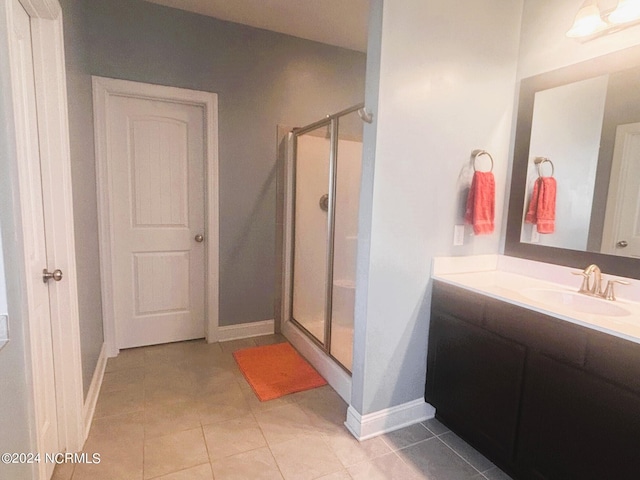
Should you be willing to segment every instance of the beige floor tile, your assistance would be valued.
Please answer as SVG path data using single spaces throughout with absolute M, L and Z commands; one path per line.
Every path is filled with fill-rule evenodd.
M 325 441 L 340 460 L 344 467 L 375 458 L 391 452 L 389 446 L 379 437 L 374 438 L 360 442 L 345 429 L 337 433 L 328 434 L 323 437 Z
M 266 439 L 270 446 L 287 441 L 296 439 L 299 437 L 315 433 L 319 436 L 321 432 L 316 432 L 312 427 L 309 418 L 303 410 L 296 404 L 289 404 L 266 411 L 256 412 L 254 414 L 261 428 Z
M 213 480 L 213 475 L 211 465 L 209 463 L 201 465 L 177 472 L 157 477 L 152 480 Z
M 308 396 L 298 397 L 297 404 L 309 417 L 311 425 L 318 431 L 326 433 L 340 432 L 344 431 L 344 423 L 346 419 L 347 410 L 348 406 L 342 399 L 333 389 L 320 388 L 315 396 L 311 393 L 307 393 Z M 312 389 L 307 392 L 313 392 Z
M 56 465 L 51 480 L 71 480 L 75 465 L 72 463 L 64 463 Z
M 273 456 L 268 448 L 262 448 L 236 455 L 220 460 L 212 462 L 212 466 L 215 480 L 282 480 L 283 478 Z
M 282 343 L 286 342 L 286 338 L 280 334 L 271 334 L 273 335 L 268 335 L 256 337 L 253 339 L 257 346 L 261 346 Z
M 144 405 L 148 406 L 167 405 L 175 403 L 192 401 L 194 397 L 195 387 L 191 381 L 187 376 L 176 377 L 172 377 L 173 374 L 167 376 L 164 382 L 159 380 L 155 376 L 152 380 L 145 377 L 144 396 Z
M 246 348 L 255 347 L 256 345 L 255 341 L 251 337 L 246 339 L 241 339 L 228 341 L 224 342 L 220 342 L 220 346 L 223 352 L 228 352 L 230 353 L 235 351 Z
M 326 444 L 321 437 L 315 436 L 306 436 L 275 445 L 271 446 L 272 453 L 283 475 L 286 480 L 309 480 L 314 479 L 320 476 L 343 470 L 344 468 L 337 456 L 334 453 Z
M 169 404 L 159 404 L 146 407 L 144 413 L 144 429 L 146 437 L 160 436 L 170 433 L 192 429 L 200 427 L 200 417 L 197 405 L 194 401 L 182 401 Z
M 232 420 L 204 426 L 203 429 L 209 454 L 210 460 L 213 461 L 240 453 L 266 446 L 266 442 L 258 424 L 252 415 Z
M 201 428 L 194 429 L 162 436 L 144 439 L 144 477 L 148 479 L 182 470 L 205 463 L 209 461 L 203 434 Z
M 417 480 L 428 479 L 431 477 L 423 477 L 419 475 L 410 467 L 406 464 L 394 453 L 390 453 L 377 458 L 350 466 L 346 469 L 354 480 Z
M 137 368 L 123 369 L 105 373 L 100 391 L 105 393 L 119 391 L 142 386 L 145 372 L 143 367 L 139 367 Z
M 119 442 L 128 442 L 133 443 L 138 441 L 141 442 L 144 438 L 144 411 L 136 412 L 100 418 L 94 418 L 87 442 L 94 442 L 107 443 L 116 441 Z
M 237 383 L 239 370 L 235 363 L 226 364 L 194 364 L 188 375 L 198 391 L 217 391 L 222 389 L 225 385 Z
M 244 397 L 239 398 L 234 402 L 230 402 L 223 399 L 224 403 L 214 403 L 211 397 L 200 396 L 196 401 L 198 411 L 200 419 L 201 425 L 208 425 L 243 417 L 252 413 Z
M 131 437 L 131 431 L 137 431 L 139 427 L 138 422 L 134 422 L 135 428 L 127 429 L 124 423 L 120 419 L 112 425 L 105 424 L 100 426 L 99 431 L 94 428 L 83 448 L 83 452 L 92 458 L 94 454 L 100 454 L 100 464 L 89 464 L 81 463 L 75 465 L 73 480 L 142 480 L 143 474 L 143 439 L 137 435 Z M 115 417 L 109 417 L 103 420 L 108 420 Z
M 420 423 L 418 423 L 386 434 L 382 436 L 385 442 L 389 445 L 392 450 L 398 450 L 425 440 L 434 436 L 433 433 Z
M 120 351 L 117 357 L 109 358 L 104 372 L 111 372 L 133 368 L 143 367 L 145 363 L 145 353 L 143 348 L 134 348 L 132 349 L 125 349 Z
M 340 470 L 342 471 L 335 472 L 331 474 L 325 475 L 317 478 L 317 480 L 352 480 L 352 478 L 346 470 Z
M 196 399 L 201 400 L 205 400 L 211 403 L 222 405 L 230 405 L 247 402 L 240 386 L 236 380 L 231 383 L 203 386 L 196 387 Z
M 98 399 L 94 416 L 96 418 L 135 412 L 143 410 L 144 404 L 144 391 L 142 386 L 134 386 L 126 389 L 113 392 L 101 392 Z

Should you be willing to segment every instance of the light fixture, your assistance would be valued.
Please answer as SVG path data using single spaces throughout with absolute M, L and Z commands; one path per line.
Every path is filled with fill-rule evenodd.
M 640 0 L 619 0 L 615 9 L 601 10 L 598 5 L 598 0 L 586 0 L 577 13 L 572 26 L 566 34 L 566 37 L 575 38 L 581 41 L 587 41 L 598 37 L 605 34 L 616 32 L 636 24 L 640 23 Z
M 570 30 L 565 35 L 572 38 L 577 38 L 589 36 L 600 32 L 607 28 L 607 23 L 602 18 L 598 6 L 592 1 L 585 2 L 576 15 L 573 25 Z
M 620 0 L 616 8 L 608 16 L 608 21 L 614 24 L 621 24 L 640 20 L 640 0 Z

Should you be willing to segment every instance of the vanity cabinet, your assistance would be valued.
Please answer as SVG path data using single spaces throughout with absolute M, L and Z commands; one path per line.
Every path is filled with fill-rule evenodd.
M 523 346 L 505 339 L 478 326 L 438 309 L 432 313 L 429 340 L 426 401 L 436 407 L 437 417 L 492 458 L 510 462 L 513 457 L 526 351 Z M 478 304 L 473 311 L 477 314 L 482 311 L 482 304 Z M 454 303 L 459 306 L 469 303 Z
M 438 418 L 515 478 L 536 480 L 609 479 L 623 480 L 640 478 L 640 345 L 530 310 L 474 293 L 436 280 L 433 291 L 425 399 L 435 407 Z

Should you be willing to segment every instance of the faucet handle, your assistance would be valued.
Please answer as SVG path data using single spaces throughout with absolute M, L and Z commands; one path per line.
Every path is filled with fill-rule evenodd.
M 574 275 L 578 275 L 583 276 L 583 281 L 581 286 L 579 290 L 579 293 L 586 293 L 590 292 L 590 275 L 584 271 L 578 272 L 572 272 L 574 271 L 570 272 Z
M 608 281 L 605 292 L 604 292 L 603 296 L 606 300 L 610 300 L 612 301 L 616 300 L 615 295 L 614 288 L 615 284 L 629 285 L 630 283 L 626 281 L 616 280 L 608 280 Z

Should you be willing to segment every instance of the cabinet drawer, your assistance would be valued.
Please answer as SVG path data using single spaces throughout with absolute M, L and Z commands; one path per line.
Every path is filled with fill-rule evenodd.
M 580 366 L 584 365 L 586 353 L 587 337 L 587 332 L 580 327 L 545 315 L 502 302 L 494 301 L 489 301 L 486 306 L 485 313 L 485 327 L 502 336 L 544 353 L 554 358 Z
M 439 281 L 434 281 L 433 287 L 432 304 L 432 308 L 439 311 L 478 325 L 482 325 L 486 300 L 486 297 Z

